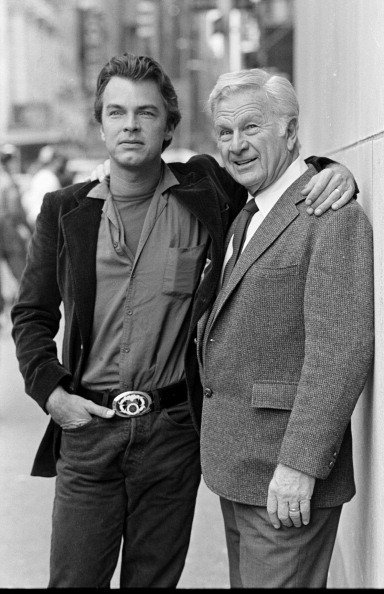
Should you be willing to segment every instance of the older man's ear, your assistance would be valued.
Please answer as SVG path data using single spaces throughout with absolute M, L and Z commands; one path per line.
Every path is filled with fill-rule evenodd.
M 286 130 L 287 142 L 287 147 L 290 152 L 292 152 L 296 150 L 298 155 L 299 146 L 298 133 L 298 127 L 299 127 L 297 118 L 293 118 L 288 122 Z

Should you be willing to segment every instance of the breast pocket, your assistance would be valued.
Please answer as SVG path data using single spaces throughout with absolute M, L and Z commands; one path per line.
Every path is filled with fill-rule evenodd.
M 202 269 L 205 256 L 206 247 L 205 244 L 193 247 L 185 248 L 172 247 L 168 249 L 167 259 L 164 274 L 162 291 L 166 294 L 182 297 L 192 295 L 197 285 Z

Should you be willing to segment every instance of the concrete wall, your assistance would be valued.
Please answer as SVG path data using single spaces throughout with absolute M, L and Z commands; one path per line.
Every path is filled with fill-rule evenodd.
M 330 571 L 329 586 L 337 588 L 384 588 L 384 533 L 382 528 L 384 517 L 384 304 L 384 53 L 384 0 L 296 0 L 295 83 L 301 105 L 300 134 L 303 155 L 320 154 L 331 156 L 347 165 L 353 172 L 360 188 L 359 200 L 373 224 L 375 247 L 375 303 L 376 349 L 374 373 L 360 399 L 353 415 L 354 454 L 357 494 L 344 508 Z

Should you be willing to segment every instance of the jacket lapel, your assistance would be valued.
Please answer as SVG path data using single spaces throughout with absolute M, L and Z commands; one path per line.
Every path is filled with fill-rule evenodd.
M 214 323 L 224 306 L 229 297 L 241 281 L 243 277 L 254 262 L 258 260 L 269 247 L 284 231 L 299 214 L 296 205 L 306 199 L 299 192 L 316 172 L 314 168 L 310 166 L 307 171 L 290 186 L 284 193 L 263 221 L 239 258 L 235 266 L 227 284 L 219 293 L 214 305 L 208 322 L 206 327 L 206 331 L 204 336 L 205 342 Z
M 80 189 L 78 194 L 79 206 L 63 216 L 61 222 L 65 244 L 68 252 L 75 302 L 75 308 L 77 313 L 80 331 L 84 345 L 88 345 L 92 326 L 96 292 L 96 253 L 101 213 L 104 201 L 93 198 L 87 198 L 86 195 L 90 189 L 88 185 L 84 190 Z

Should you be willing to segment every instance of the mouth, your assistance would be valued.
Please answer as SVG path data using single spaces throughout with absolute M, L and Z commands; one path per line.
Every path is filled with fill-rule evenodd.
M 257 159 L 257 157 L 254 157 L 254 158 L 238 160 L 234 160 L 233 162 L 236 166 L 240 168 L 248 166 L 250 164 L 254 163 Z
M 119 142 L 119 145 L 122 145 L 127 147 L 131 147 L 142 146 L 144 143 L 142 141 L 136 140 L 124 140 Z

